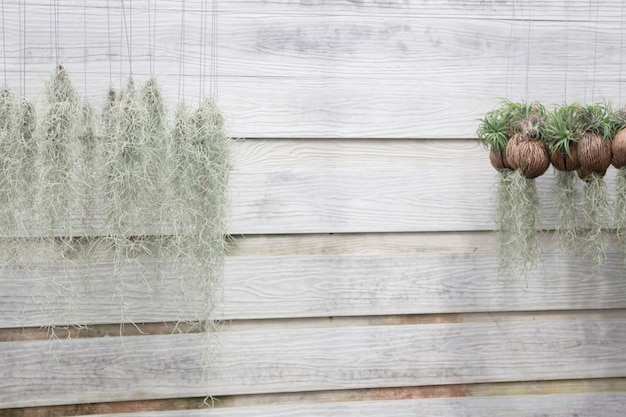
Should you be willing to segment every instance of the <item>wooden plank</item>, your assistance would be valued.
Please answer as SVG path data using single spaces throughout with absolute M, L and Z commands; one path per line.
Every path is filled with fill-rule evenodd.
M 122 414 L 126 416 L 151 415 L 158 416 L 179 415 L 186 416 L 208 411 L 218 413 L 235 412 L 240 413 L 251 412 L 254 408 L 258 413 L 271 410 L 275 407 L 283 413 L 295 406 L 316 404 L 322 406 L 340 403 L 355 409 L 362 405 L 377 404 L 382 401 L 395 400 L 405 404 L 407 400 L 447 399 L 468 397 L 521 396 L 532 398 L 539 395 L 546 396 L 566 395 L 570 398 L 575 398 L 580 394 L 587 395 L 595 393 L 621 395 L 626 388 L 626 378 L 612 378 L 610 379 L 571 380 L 453 385 L 361 389 L 357 390 L 337 390 L 291 393 L 244 395 L 211 398 L 209 402 L 205 397 L 97 403 L 3 409 L 4 413 L 13 417 L 65 417 L 69 416 Z M 421 401 L 422 409 L 428 407 L 429 401 Z
M 623 405 L 626 400 L 626 393 L 589 393 L 585 394 L 535 395 L 466 398 L 459 398 L 407 400 L 372 401 L 333 403 L 320 403 L 277 406 L 265 406 L 234 408 L 222 408 L 198 410 L 181 410 L 171 411 L 115 414 L 119 417 L 223 417 L 334 417 L 338 416 L 355 417 L 367 416 L 394 417 L 413 417 L 417 415 L 425 417 L 484 417 L 489 416 L 512 417 L 535 417 L 539 415 L 554 417 L 563 417 L 595 415 L 610 417 L 619 417 L 623 415 Z M 94 417 L 105 417 L 105 415 L 94 415 Z
M 497 237 L 491 234 L 390 234 L 386 235 L 330 236 L 287 236 L 238 239 L 239 245 L 226 259 L 222 288 L 216 296 L 215 318 L 227 320 L 414 314 L 470 313 L 493 311 L 531 311 L 626 308 L 626 283 L 623 278 L 622 260 L 615 247 L 609 252 L 608 262 L 595 276 L 586 261 L 575 255 L 559 254 L 550 236 L 544 241 L 545 254 L 542 265 L 533 273 L 523 279 L 501 276 L 498 272 Z M 102 262 L 90 269 L 71 262 L 54 266 L 32 264 L 30 274 L 20 269 L 5 269 L 0 277 L 0 328 L 35 327 L 53 325 L 162 322 L 194 320 L 202 309 L 202 301 L 194 297 L 190 277 L 168 267 L 166 260 L 157 265 L 152 259 L 144 259 L 117 272 L 113 262 Z
M 423 1 L 383 6 L 361 1 L 359 6 L 337 1 L 304 3 L 274 2 L 239 2 L 220 11 L 219 76 L 220 104 L 229 118 L 233 135 L 248 137 L 474 137 L 476 120 L 492 107 L 498 97 L 539 99 L 547 103 L 621 99 L 620 40 L 622 24 L 609 2 L 573 3 L 572 7 L 535 5 L 527 2 L 480 5 L 472 1 L 465 12 L 458 4 L 442 5 L 437 2 L 422 9 Z M 121 8 L 118 1 L 112 10 L 96 5 L 85 9 L 80 1 L 60 10 L 60 59 L 74 75 L 79 90 L 95 103 L 101 103 L 110 84 L 119 85 L 132 72 L 137 80 L 145 79 L 157 67 L 166 97 L 172 106 L 184 99 L 189 103 L 198 102 L 204 56 L 200 57 L 202 32 L 198 1 L 187 4 L 185 63 L 181 68 L 181 8 L 177 2 L 160 3 L 156 19 L 148 20 L 148 5 L 145 0 L 132 9 Z M 56 61 L 50 38 L 50 5 L 40 1 L 26 7 L 26 44 L 21 46 L 19 8 L 14 0 L 7 7 L 7 83 L 11 86 L 25 85 L 28 96 L 37 97 L 44 74 L 51 71 Z M 128 60 L 123 11 L 133 20 L 133 56 Z M 154 25 L 158 28 L 154 43 L 147 34 Z
M 342 328 L 223 332 L 218 335 L 219 349 L 215 352 L 214 361 L 203 379 L 202 357 L 207 345 L 202 335 L 143 336 L 119 338 L 59 340 L 55 342 L 9 342 L 0 344 L 0 407 L 13 407 L 143 399 L 301 391 L 490 382 L 621 377 L 626 373 L 626 326 L 624 318 L 602 318 L 601 312 L 558 319 L 503 322 L 360 327 Z

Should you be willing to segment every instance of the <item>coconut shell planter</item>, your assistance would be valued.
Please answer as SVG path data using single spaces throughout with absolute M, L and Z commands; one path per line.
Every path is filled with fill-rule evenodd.
M 604 177 L 611 164 L 619 170 L 616 183 L 615 229 L 622 246 L 622 252 L 626 255 L 626 110 L 613 111 L 608 104 L 573 104 L 558 106 L 548 111 L 540 102 L 518 103 L 506 100 L 482 118 L 476 135 L 489 152 L 490 163 L 499 173 L 498 181 L 497 224 L 500 237 L 500 272 L 517 271 L 523 275 L 530 272 L 540 257 L 540 251 L 537 236 L 540 208 L 539 194 L 535 179 L 546 173 L 551 164 L 556 172 L 552 196 L 556 199 L 557 215 L 556 235 L 562 249 L 582 251 L 595 270 L 603 263 L 607 232 L 611 223 L 610 209 Z M 584 181 L 583 195 L 579 197 L 576 184 L 580 180 Z

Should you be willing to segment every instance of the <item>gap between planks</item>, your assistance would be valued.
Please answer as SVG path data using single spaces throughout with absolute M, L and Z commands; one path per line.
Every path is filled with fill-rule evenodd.
M 0 410 L 0 414 L 7 417 L 66 417 L 100 414 L 110 414 L 140 412 L 179 411 L 213 408 L 220 409 L 243 407 L 278 405 L 311 404 L 369 401 L 404 400 L 471 397 L 487 397 L 513 395 L 539 395 L 626 392 L 626 378 L 603 378 L 597 379 L 491 383 L 442 385 L 432 386 L 404 387 L 335 390 L 289 393 L 261 394 L 217 397 L 209 399 L 201 397 L 117 402 L 66 405 L 56 406 L 15 408 Z
M 359 316 L 271 319 L 231 320 L 217 324 L 218 332 L 234 332 L 332 328 L 444 324 L 459 323 L 485 323 L 490 322 L 501 323 L 552 320 L 580 320 L 596 318 L 615 319 L 626 318 L 626 309 L 604 309 L 602 310 L 575 310 L 496 312 L 456 313 L 401 315 Z M 196 333 L 200 332 L 200 327 L 193 323 L 162 322 L 164 323 L 139 323 L 105 324 L 81 326 L 33 327 L 0 329 L 0 342 L 36 341 L 41 340 L 110 337 L 128 337 Z

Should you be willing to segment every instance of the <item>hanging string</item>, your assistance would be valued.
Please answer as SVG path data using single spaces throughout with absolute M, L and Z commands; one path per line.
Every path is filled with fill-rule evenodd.
M 147 4 L 148 18 L 148 36 L 149 58 L 149 65 L 150 77 L 154 76 L 153 75 L 153 57 L 152 53 L 153 49 L 152 44 L 153 46 L 153 39 L 151 16 L 151 0 L 148 0 Z
M 563 83 L 563 94 L 566 104 L 567 102 L 567 75 L 569 63 L 569 8 L 566 6 L 569 0 L 565 0 L 563 3 L 565 7 L 565 69 L 565 73 Z
M 128 23 L 126 17 L 125 4 L 124 0 L 122 0 L 121 2 L 122 8 L 123 18 L 124 32 L 125 30 L 127 49 L 128 55 L 129 71 L 129 75 L 131 80 L 133 79 L 132 60 L 132 0 L 129 0 L 129 19 L 128 19 L 130 23 Z
M 598 41 L 599 23 L 600 4 L 601 3 L 597 2 L 596 14 L 595 23 L 594 46 L 594 56 L 593 65 L 591 95 L 592 93 L 592 102 L 596 101 L 595 100 L 595 83 L 596 79 L 597 59 L 597 45 Z M 591 1 L 590 4 L 591 6 Z
M 18 23 L 19 29 L 18 36 L 19 42 L 18 40 L 19 46 L 19 69 L 20 73 L 19 78 L 19 83 L 20 91 L 23 91 L 22 80 L 21 75 L 23 71 L 22 62 L 22 57 L 23 53 L 22 46 L 22 39 L 21 32 L 23 31 L 22 22 L 22 0 L 19 0 L 18 5 Z
M 205 93 L 204 88 L 205 67 L 206 67 L 205 63 L 206 43 L 206 11 L 205 2 L 201 0 L 200 5 L 200 58 L 199 81 L 199 104 L 201 104 L 204 98 Z
M 26 57 L 27 59 L 26 50 L 27 46 L 26 41 L 26 4 L 24 1 L 24 7 L 22 15 L 23 22 L 21 34 L 23 39 L 22 45 L 23 49 L 23 70 L 21 74 L 23 82 L 23 95 L 26 96 L 26 85 L 27 87 L 26 78 Z
M 185 0 L 182 0 L 181 9 L 181 27 L 180 32 L 181 42 L 179 62 L 179 72 L 178 95 L 178 103 L 181 104 L 181 95 L 184 101 L 184 94 L 185 61 L 184 63 L 185 55 Z
M 84 58 L 83 66 L 84 78 L 83 76 L 84 86 L 84 97 L 86 101 L 87 95 L 87 11 L 86 0 L 83 0 L 83 60 Z
M 532 0 L 531 0 L 529 4 L 529 8 L 528 25 L 527 50 L 526 74 L 525 87 L 525 99 L 528 104 L 529 101 L 529 80 L 531 53 L 531 38 L 533 18 L 532 15 L 533 4 Z
M 152 31 L 152 49 L 150 53 L 151 65 L 151 72 L 153 73 L 154 69 L 154 65 L 156 46 L 156 41 L 157 19 L 157 10 L 158 8 L 156 2 L 153 8 Z
M 60 18 L 60 13 L 58 0 L 54 0 L 54 22 L 55 32 L 54 36 L 55 40 L 55 55 L 56 67 L 58 68 L 60 64 L 60 36 L 59 32 L 60 32 L 59 22 Z
M 8 83 L 7 82 L 7 63 L 6 46 L 5 17 L 5 13 L 4 0 L 1 0 L 1 11 L 2 17 L 1 15 L 2 21 L 2 35 L 3 43 L 2 41 L 3 53 L 3 60 L 4 80 L 4 86 L 6 87 Z
M 212 28 L 211 51 L 210 88 L 210 94 L 213 101 L 217 103 L 218 97 L 218 85 L 217 81 L 218 73 L 218 32 L 218 0 L 212 0 Z
M 618 82 L 619 88 L 619 101 L 620 107 L 622 104 L 622 64 L 624 53 L 623 55 L 624 43 L 624 33 L 623 29 L 624 25 L 624 2 L 622 1 L 621 3 L 619 25 L 620 26 L 619 47 L 619 78 Z
M 511 61 L 513 57 L 513 49 L 515 29 L 516 24 L 515 1 L 513 0 L 512 3 L 512 9 L 511 22 L 509 34 L 508 52 L 507 56 L 506 67 L 506 76 L 505 97 L 510 98 L 512 94 L 512 90 L 511 83 L 512 85 L 511 65 Z
M 111 33 L 111 29 L 110 6 L 110 0 L 107 0 L 107 33 L 108 41 L 109 63 L 109 87 L 112 87 L 113 83 L 112 82 L 112 50 Z

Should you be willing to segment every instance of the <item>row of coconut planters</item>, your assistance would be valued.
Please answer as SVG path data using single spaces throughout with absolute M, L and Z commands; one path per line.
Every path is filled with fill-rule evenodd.
M 614 227 L 624 255 L 626 250 L 626 109 L 613 109 L 609 104 L 571 104 L 558 106 L 548 111 L 540 102 L 530 103 L 505 101 L 484 116 L 477 132 L 479 139 L 488 148 L 491 165 L 499 172 L 497 218 L 500 235 L 500 272 L 512 269 L 524 274 L 532 271 L 541 255 L 536 233 L 540 225 L 540 201 L 536 178 L 544 174 L 552 166 L 556 171 L 553 195 L 556 199 L 557 215 L 556 235 L 562 249 L 582 251 L 595 270 L 604 262 L 607 233 Z M 610 207 L 604 176 L 611 165 L 618 169 L 614 207 Z M 576 184 L 580 179 L 584 184 L 582 201 L 579 200 Z
M 224 249 L 226 193 L 229 168 L 228 141 L 222 117 L 214 103 L 207 101 L 196 107 L 179 106 L 172 115 L 168 113 L 157 82 L 153 78 L 137 86 L 131 81 L 118 91 L 111 90 L 101 112 L 95 111 L 78 96 L 65 69 L 59 66 L 48 80 L 40 101 L 36 104 L 6 88 L 0 90 L 0 240 L 3 268 L 33 269 L 32 259 L 43 246 L 57 248 L 45 258 L 56 264 L 80 261 L 87 270 L 85 280 L 89 279 L 89 266 L 98 262 L 102 253 L 113 254 L 115 269 L 121 280 L 125 266 L 136 268 L 138 258 L 156 259 L 157 268 L 142 272 L 146 288 L 158 293 L 162 262 L 174 263 L 181 277 L 180 289 L 202 304 L 201 323 L 208 316 L 216 283 L 219 278 Z M 68 288 L 58 288 L 59 292 L 67 293 Z M 117 287 L 123 289 L 126 283 L 121 282 Z M 117 294 L 122 301 L 125 294 Z

